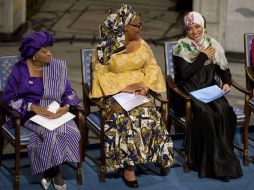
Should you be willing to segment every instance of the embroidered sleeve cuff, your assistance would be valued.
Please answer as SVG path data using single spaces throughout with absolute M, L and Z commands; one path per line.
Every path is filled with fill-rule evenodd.
M 28 103 L 28 105 L 27 110 L 30 111 L 31 111 L 31 107 L 32 103 Z

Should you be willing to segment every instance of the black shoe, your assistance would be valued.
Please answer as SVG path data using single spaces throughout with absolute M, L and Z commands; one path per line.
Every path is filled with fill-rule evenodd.
M 132 181 L 128 181 L 125 177 L 123 172 L 122 177 L 122 178 L 124 182 L 128 187 L 133 188 L 137 188 L 138 187 L 138 183 L 137 180 Z
M 227 176 L 219 178 L 220 181 L 225 182 L 230 182 L 230 177 Z

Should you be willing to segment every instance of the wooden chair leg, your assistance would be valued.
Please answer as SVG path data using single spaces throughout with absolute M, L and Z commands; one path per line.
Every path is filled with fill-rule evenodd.
M 1 133 L 0 131 L 0 164 L 1 166 L 3 154 L 4 144 L 4 138 L 2 134 Z
M 19 190 L 19 185 L 20 177 L 19 172 L 20 174 L 20 149 L 19 145 L 16 144 L 15 151 L 15 165 L 14 180 L 14 190 Z
M 105 148 L 104 144 L 105 146 L 104 139 L 104 132 L 101 136 L 101 148 L 100 146 L 101 150 L 101 155 L 100 166 L 100 170 L 99 179 L 100 183 L 105 183 L 105 175 L 106 171 L 105 158 Z
M 105 175 L 106 169 L 105 165 L 101 165 L 100 168 L 99 181 L 101 183 L 105 183 Z
M 243 126 L 244 124 L 243 129 L 243 145 L 244 143 L 243 157 L 244 165 L 247 166 L 249 165 L 248 147 L 248 134 L 249 124 L 251 111 L 249 110 L 245 111 L 247 112 L 245 115 L 245 120 Z
M 184 158 L 184 162 L 183 169 L 184 173 L 188 173 L 192 170 L 188 167 L 187 161 L 187 157 L 185 152 Z
M 82 185 L 83 185 L 82 170 L 82 161 L 81 161 L 77 163 L 77 184 Z
M 83 148 L 82 152 L 82 156 L 80 157 L 82 157 L 82 161 L 86 160 L 85 159 L 87 146 L 88 144 L 88 138 L 89 130 L 85 125 L 84 127 L 83 134 L 84 132 L 83 137 L 83 146 L 82 150 Z
M 76 167 L 77 173 L 77 184 L 81 185 L 83 184 L 82 173 L 82 164 L 84 159 L 83 154 L 84 141 L 83 137 L 84 138 L 83 134 L 81 134 L 81 138 L 79 144 L 80 161 L 80 162 L 77 163 L 77 169 Z M 83 133 L 82 131 L 81 133 Z

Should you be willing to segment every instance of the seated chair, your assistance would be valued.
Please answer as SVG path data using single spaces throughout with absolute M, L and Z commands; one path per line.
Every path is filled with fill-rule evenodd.
M 81 49 L 81 60 L 82 76 L 83 98 L 83 103 L 85 111 L 85 115 L 86 119 L 85 118 L 84 137 L 84 142 L 85 146 L 83 155 L 87 157 L 86 150 L 88 143 L 88 137 L 89 129 L 100 141 L 100 163 L 95 159 L 89 156 L 89 158 L 99 165 L 100 169 L 99 174 L 99 181 L 103 183 L 105 182 L 105 175 L 106 171 L 105 160 L 105 151 L 104 146 L 105 148 L 104 137 L 104 128 L 105 108 L 105 104 L 101 103 L 99 99 L 90 99 L 89 94 L 91 87 L 91 65 L 93 49 Z M 167 119 L 166 115 L 167 111 L 167 101 L 162 98 L 160 94 L 157 94 L 149 90 L 149 93 L 153 98 L 161 103 L 160 107 L 159 107 L 164 123 L 167 124 L 166 119 Z M 164 176 L 166 175 L 166 168 L 161 167 L 161 175 Z M 95 106 L 97 109 L 97 111 L 91 111 L 92 106 Z
M 169 103 L 168 104 L 168 124 L 171 128 L 172 123 L 173 124 L 175 128 L 180 127 L 184 129 L 188 127 L 190 121 L 191 113 L 191 97 L 187 94 L 186 94 L 178 88 L 174 82 L 174 70 L 172 56 L 172 48 L 178 43 L 175 41 L 171 42 L 165 42 L 165 47 L 164 45 L 165 50 L 166 72 L 167 97 Z M 248 136 L 246 128 L 247 127 L 244 123 L 245 119 L 245 115 L 242 109 L 235 107 L 233 109 L 237 116 L 237 126 L 243 126 L 244 128 L 243 139 L 244 148 L 240 148 L 242 147 L 238 145 L 235 145 L 236 148 L 244 152 L 244 165 L 248 165 L 248 143 L 246 139 L 247 135 Z M 180 97 L 185 101 L 186 108 L 184 117 L 179 117 L 174 113 L 171 102 L 172 100 L 171 96 L 172 92 L 173 92 Z M 251 94 L 251 92 L 243 88 L 232 79 L 232 86 L 234 87 L 241 92 L 245 94 L 245 100 L 248 100 Z M 183 168 L 184 172 L 188 172 L 190 171 L 187 165 L 187 157 L 182 149 L 180 150 L 175 148 L 175 149 L 178 153 L 184 157 L 184 163 Z
M 20 56 L 2 56 L 0 59 L 0 108 L 1 112 L 0 119 L 0 164 L 9 171 L 14 174 L 14 178 L 13 185 L 15 190 L 19 189 L 20 174 L 19 176 L 20 168 L 20 157 L 21 151 L 27 148 L 28 143 L 31 133 L 28 129 L 20 125 L 20 120 L 19 113 L 10 107 L 3 104 L 1 98 L 4 88 L 7 79 L 11 71 L 13 65 L 21 59 Z M 14 147 L 15 151 L 15 168 L 10 168 L 2 163 L 3 155 L 4 142 L 5 140 Z M 80 108 L 71 108 L 70 111 L 76 115 L 75 121 L 82 135 L 83 115 L 83 110 Z M 82 175 L 82 158 L 76 167 L 71 164 L 67 164 L 69 165 L 77 170 L 77 184 L 83 184 Z M 6 122 L 6 118 L 11 117 L 15 120 L 14 124 L 14 128 L 10 128 Z M 81 138 L 79 147 L 81 158 L 82 156 L 83 140 Z M 13 169 L 15 170 L 13 173 Z
M 254 33 L 245 33 L 244 36 L 244 41 L 245 59 L 245 65 L 246 83 L 246 88 L 252 92 L 253 92 L 254 86 L 254 63 L 252 63 L 253 57 L 250 56 L 253 56 L 254 49 L 252 49 L 254 44 L 251 43 L 254 43 Z M 246 108 L 247 106 L 246 117 L 246 123 L 245 121 L 246 128 L 247 130 L 249 125 L 251 112 L 254 112 L 254 98 L 252 93 L 251 98 L 247 103 Z M 249 139 L 253 141 L 254 141 L 254 138 L 249 136 L 246 138 L 246 142 Z M 252 162 L 254 161 L 254 157 L 252 157 Z M 248 132 L 249 131 L 245 132 L 248 133 Z

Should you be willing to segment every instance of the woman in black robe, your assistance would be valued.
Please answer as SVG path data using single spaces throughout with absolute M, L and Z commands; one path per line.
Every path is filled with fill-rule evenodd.
M 196 99 L 192 99 L 191 106 L 192 113 L 189 126 L 185 136 L 185 146 L 188 160 L 187 162 L 189 167 L 197 170 L 200 178 L 206 177 L 220 179 L 224 181 L 228 181 L 232 178 L 236 178 L 242 176 L 242 172 L 239 161 L 234 154 L 233 140 L 234 138 L 237 119 L 232 107 L 231 107 L 224 96 L 218 99 L 206 104 Z M 229 90 L 231 83 L 231 76 L 227 61 L 225 57 L 224 51 L 220 44 L 214 39 L 206 35 L 204 18 L 198 12 L 189 12 L 184 18 L 185 29 L 187 34 L 186 38 L 179 40 L 177 45 L 173 49 L 173 57 L 175 73 L 175 82 L 179 88 L 188 94 L 193 91 L 217 84 L 214 76 L 219 76 L 222 82 L 221 90 Z M 184 102 L 173 96 L 173 107 L 176 113 L 180 115 L 184 113 Z

